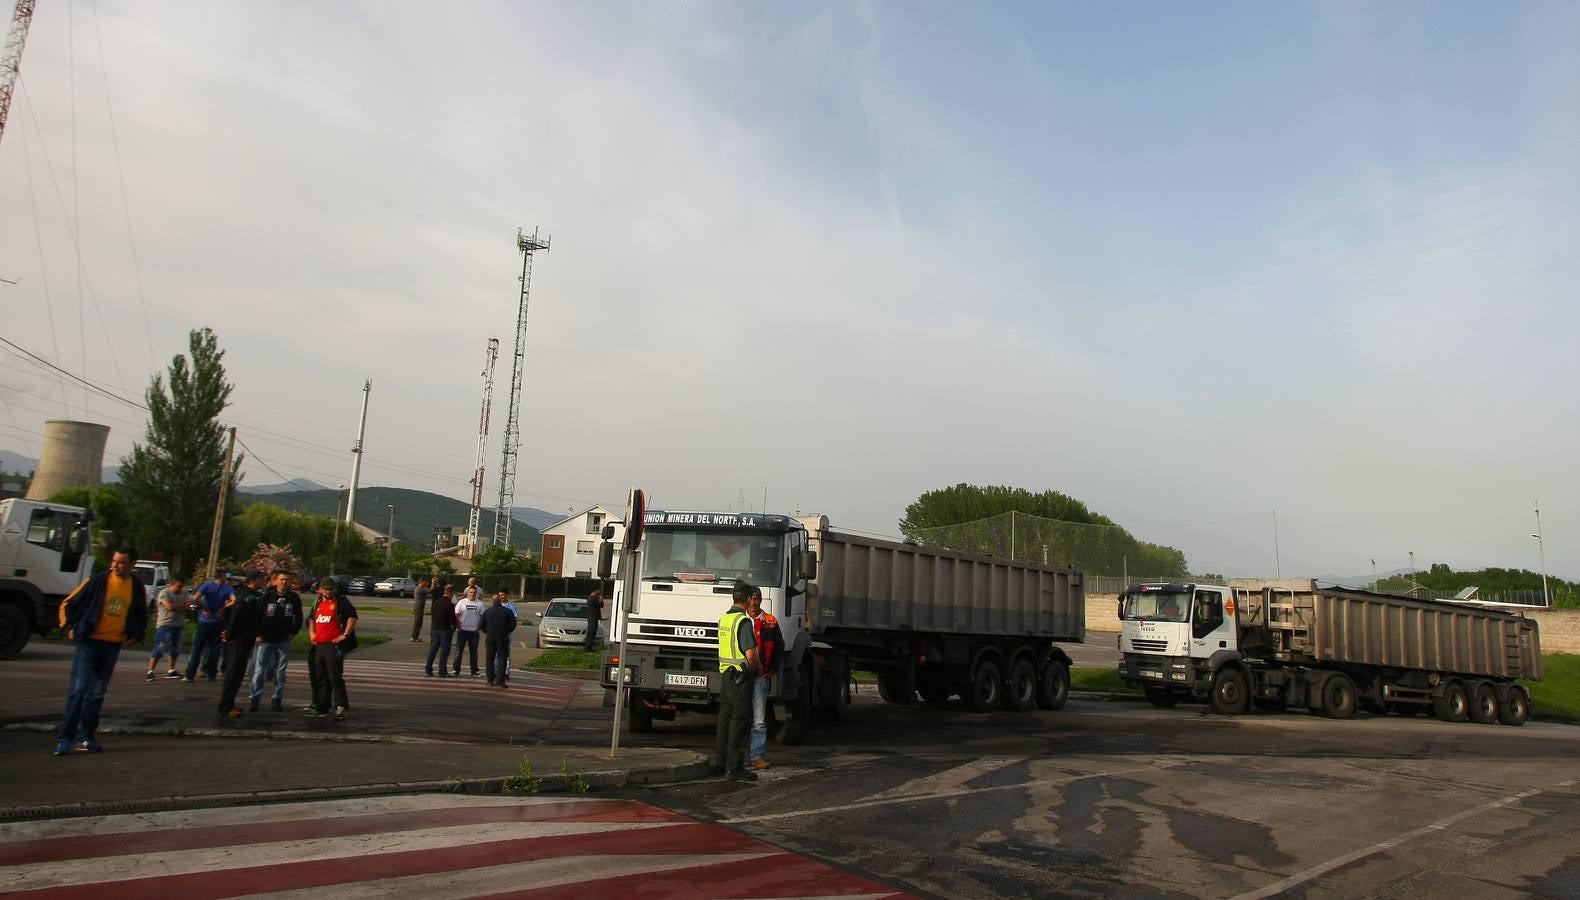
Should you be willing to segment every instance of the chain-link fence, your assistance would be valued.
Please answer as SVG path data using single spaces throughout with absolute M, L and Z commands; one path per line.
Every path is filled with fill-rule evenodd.
M 913 536 L 919 543 L 968 553 L 1049 565 L 1068 566 L 1088 572 L 1122 573 L 1127 571 L 1171 573 L 1161 580 L 1179 579 L 1186 571 L 1184 555 L 1178 549 L 1138 541 L 1120 526 L 1079 523 L 1052 519 L 1016 512 L 1008 513 L 961 524 L 918 529 Z

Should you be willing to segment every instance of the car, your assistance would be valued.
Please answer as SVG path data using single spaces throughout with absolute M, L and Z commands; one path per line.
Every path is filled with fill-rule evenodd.
M 534 614 L 539 620 L 536 646 L 541 650 L 550 646 L 581 646 L 584 642 L 586 631 L 586 600 L 579 598 L 562 598 L 551 599 L 544 612 Z M 602 643 L 606 635 L 604 626 L 601 620 L 597 625 L 596 645 Z
M 349 594 L 374 594 L 374 589 L 379 580 L 376 576 L 366 575 L 350 576 L 347 581 L 345 591 Z
M 393 595 L 403 597 L 410 597 L 414 596 L 416 584 L 411 578 L 400 576 L 392 576 L 379 581 L 373 586 L 373 592 L 379 594 Z

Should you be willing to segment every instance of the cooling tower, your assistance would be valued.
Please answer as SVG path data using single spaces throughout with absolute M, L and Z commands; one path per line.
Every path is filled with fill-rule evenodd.
M 26 495 L 27 499 L 43 500 L 59 490 L 76 487 L 95 488 L 100 486 L 104 451 L 110 428 L 100 424 L 62 420 L 48 420 L 45 425 L 42 455 Z

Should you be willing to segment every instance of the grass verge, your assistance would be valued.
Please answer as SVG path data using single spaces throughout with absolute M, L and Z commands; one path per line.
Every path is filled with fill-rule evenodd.
M 1116 669 L 1110 668 L 1072 668 L 1070 674 L 1072 690 L 1140 694 L 1140 689 L 1125 683 L 1121 680 Z
M 1521 682 L 1530 693 L 1535 712 L 1543 716 L 1560 717 L 1573 721 L 1580 721 L 1580 655 L 1570 654 L 1551 654 L 1543 656 L 1543 682 Z
M 601 666 L 603 658 L 600 653 L 584 651 L 578 648 L 565 647 L 549 649 L 526 664 L 527 668 L 542 669 L 577 669 L 596 670 Z

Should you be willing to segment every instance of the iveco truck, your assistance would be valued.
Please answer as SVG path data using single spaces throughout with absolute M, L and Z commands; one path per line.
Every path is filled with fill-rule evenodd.
M 14 658 L 25 646 L 34 632 L 45 632 L 57 626 L 60 601 L 91 574 L 93 559 L 90 549 L 89 526 L 91 512 L 82 508 L 54 503 L 13 498 L 0 500 L 0 659 Z
M 1120 677 L 1141 687 L 1154 706 L 1169 707 L 1184 699 L 1206 700 L 1215 712 L 1233 715 L 1255 708 L 1276 711 L 1298 706 L 1335 718 L 1349 718 L 1358 711 L 1412 715 L 1428 710 L 1444 721 L 1522 725 L 1531 715 L 1531 700 L 1519 680 L 1541 680 L 1541 661 L 1538 624 L 1513 612 L 1446 601 L 1417 599 L 1339 587 L 1320 587 L 1314 582 L 1299 588 L 1236 589 L 1221 585 L 1178 583 L 1137 584 L 1120 594 Z
M 814 713 L 836 720 L 850 701 L 852 668 L 875 672 L 882 698 L 891 703 L 946 702 L 957 694 L 969 710 L 1060 708 L 1068 696 L 1070 658 L 1055 642 L 1080 642 L 1084 636 L 1084 583 L 1081 573 L 1069 569 L 979 556 L 835 531 L 823 517 L 648 510 L 645 516 L 637 597 L 627 598 L 617 585 L 603 684 L 611 689 L 622 671 L 630 687 L 630 727 L 649 731 L 654 719 L 673 719 L 680 711 L 714 712 L 718 698 L 717 621 L 730 605 L 733 586 L 743 580 L 762 589 L 765 609 L 777 616 L 787 647 L 770 693 L 785 709 L 779 741 L 799 744 Z M 631 603 L 625 659 L 618 659 L 619 625 L 626 602 Z

